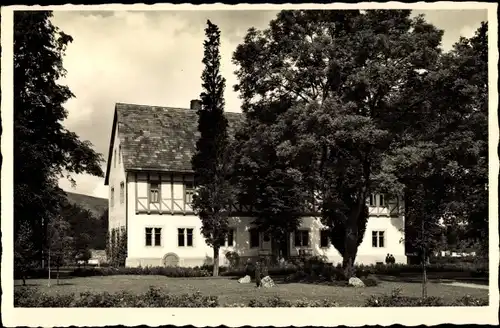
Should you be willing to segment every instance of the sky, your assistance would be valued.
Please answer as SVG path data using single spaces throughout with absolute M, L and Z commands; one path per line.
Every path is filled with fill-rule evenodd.
M 237 82 L 234 72 L 237 68 L 231 63 L 232 54 L 250 27 L 265 29 L 278 11 L 245 10 L 233 11 L 212 11 L 146 11 L 142 12 L 120 11 L 55 11 L 52 23 L 75 39 L 68 47 L 63 62 L 68 75 L 60 82 L 67 85 L 76 96 L 64 105 L 69 113 L 64 125 L 83 139 L 91 141 L 95 148 L 107 161 L 114 106 L 118 102 L 187 108 L 190 100 L 200 98 L 204 31 L 208 18 L 221 29 L 221 71 L 226 80 L 225 98 L 227 111 L 240 111 L 241 101 L 231 87 Z M 487 10 L 414 10 L 413 15 L 424 14 L 427 21 L 444 30 L 442 48 L 448 51 L 460 36 L 471 37 L 482 21 L 487 21 Z M 107 199 L 108 191 L 103 179 L 83 174 L 72 176 L 77 181 L 74 188 L 66 178 L 60 178 L 59 185 L 65 190 Z M 104 171 L 106 163 L 102 163 Z

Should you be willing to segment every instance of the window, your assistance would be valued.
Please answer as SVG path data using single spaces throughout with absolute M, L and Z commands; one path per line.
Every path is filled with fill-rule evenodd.
M 376 206 L 376 198 L 374 194 L 370 194 L 369 203 L 370 206 Z
M 295 233 L 295 246 L 303 247 L 307 247 L 309 244 L 309 231 L 307 230 L 297 230 Z
M 324 248 L 328 248 L 329 246 L 329 231 L 327 230 L 320 230 L 320 247 Z
M 181 247 L 189 246 L 189 247 L 193 246 L 193 229 L 191 228 L 179 228 L 178 231 L 178 246 Z
M 385 241 L 384 231 L 372 231 L 372 247 L 375 247 L 380 248 L 384 247 Z
M 161 232 L 162 228 L 145 228 L 145 242 L 146 246 L 153 246 L 151 245 L 157 246 L 161 246 Z
M 228 232 L 226 240 L 226 246 L 230 247 L 234 246 L 235 230 L 236 229 L 229 229 Z
M 160 186 L 158 182 L 150 182 L 150 203 L 159 203 L 160 197 Z
M 379 205 L 380 207 L 384 207 L 385 205 L 385 199 L 384 194 L 380 194 L 379 197 L 379 202 L 380 200 Z
M 118 152 L 118 162 L 120 165 L 121 161 L 121 145 L 119 145 Z
M 161 228 L 154 228 L 154 245 L 157 246 L 161 246 Z
M 255 248 L 259 247 L 260 242 L 259 241 L 259 233 L 257 229 L 253 228 L 249 230 L 250 238 L 250 248 Z
M 123 204 L 124 202 L 124 182 L 121 182 L 120 185 L 120 204 Z
M 114 188 L 111 188 L 110 203 L 111 207 L 114 206 Z
M 146 229 L 146 243 L 145 241 L 146 246 L 151 246 L 152 244 L 152 230 L 154 229 L 150 228 L 146 228 L 145 231 Z
M 114 153 L 114 157 L 113 155 L 114 159 L 113 157 L 114 164 L 113 164 L 116 169 L 116 163 L 117 153 L 115 148 Z
M 186 204 L 192 204 L 194 191 L 194 183 L 191 181 L 185 181 L 184 188 L 184 200 Z

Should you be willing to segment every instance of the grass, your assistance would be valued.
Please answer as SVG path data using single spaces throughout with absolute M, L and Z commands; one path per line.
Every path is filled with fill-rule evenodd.
M 191 293 L 197 291 L 205 295 L 219 296 L 220 304 L 246 303 L 251 299 L 256 298 L 278 296 L 288 300 L 294 300 L 305 298 L 312 300 L 330 299 L 335 301 L 341 306 L 363 306 L 367 298 L 373 295 L 389 294 L 395 288 L 401 288 L 403 296 L 419 297 L 421 293 L 421 287 L 420 283 L 387 281 L 382 281 L 379 286 L 359 289 L 355 288 L 299 283 L 281 283 L 277 280 L 277 287 L 270 289 L 257 289 L 254 283 L 248 284 L 239 284 L 236 279 L 226 278 L 215 279 L 211 278 L 172 278 L 161 276 L 115 276 L 71 278 L 61 280 L 61 285 L 55 285 L 56 279 L 51 280 L 52 287 L 47 287 L 47 279 L 31 279 L 26 282 L 30 286 L 36 286 L 41 291 L 50 294 L 79 293 L 87 291 L 94 292 L 106 291 L 112 293 L 126 290 L 133 293 L 143 293 L 151 286 L 163 288 L 173 294 Z M 454 300 L 468 294 L 475 297 L 487 297 L 489 291 L 478 289 L 444 285 L 430 282 L 428 286 L 428 295 L 440 297 L 446 300 Z M 15 280 L 15 287 L 21 286 L 23 282 Z

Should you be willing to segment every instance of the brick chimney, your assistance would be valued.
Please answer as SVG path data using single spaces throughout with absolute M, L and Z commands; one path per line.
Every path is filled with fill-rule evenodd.
M 190 109 L 193 110 L 198 111 L 196 110 L 201 110 L 201 106 L 202 104 L 201 100 L 199 100 L 195 99 L 197 100 L 191 100 L 190 105 Z

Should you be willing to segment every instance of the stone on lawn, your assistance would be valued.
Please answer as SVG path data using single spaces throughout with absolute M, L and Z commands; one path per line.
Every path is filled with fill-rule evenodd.
M 239 283 L 250 283 L 251 281 L 251 277 L 248 275 L 247 275 L 243 277 L 238 280 Z
M 261 286 L 265 288 L 269 288 L 274 287 L 276 286 L 274 282 L 271 278 L 270 276 L 265 276 L 261 281 Z
M 360 287 L 365 287 L 365 285 L 362 280 L 356 277 L 351 277 L 348 282 L 349 286 Z

